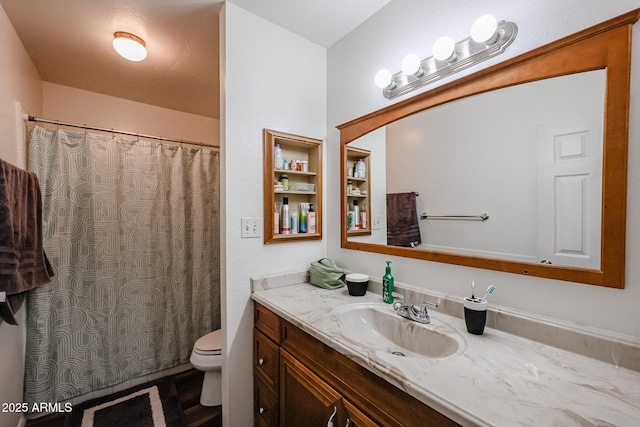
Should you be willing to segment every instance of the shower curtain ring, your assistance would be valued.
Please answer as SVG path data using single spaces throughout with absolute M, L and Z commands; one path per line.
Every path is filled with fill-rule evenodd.
M 112 127 L 111 130 L 110 130 L 112 134 L 112 139 L 115 139 L 115 135 L 114 130 Z
M 138 143 L 140 142 L 140 138 L 139 133 L 136 133 L 136 142 Z

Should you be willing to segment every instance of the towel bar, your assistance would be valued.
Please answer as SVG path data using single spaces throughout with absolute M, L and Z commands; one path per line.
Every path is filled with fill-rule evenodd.
M 458 220 L 474 220 L 485 221 L 489 219 L 489 215 L 485 213 L 480 215 L 430 215 L 426 213 L 420 214 L 420 219 L 435 219 Z

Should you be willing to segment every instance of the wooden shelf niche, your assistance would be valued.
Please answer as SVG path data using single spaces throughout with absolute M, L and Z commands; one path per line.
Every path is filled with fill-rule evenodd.
M 322 141 L 317 139 L 264 129 L 264 244 L 306 240 L 322 240 Z M 275 221 L 274 217 L 276 202 L 281 209 L 284 197 L 288 197 L 288 201 L 290 213 L 297 211 L 300 217 L 300 203 L 312 203 L 316 218 L 315 233 L 308 232 L 293 234 L 281 234 L 279 229 L 277 233 L 274 226 Z M 274 149 L 276 143 L 280 145 L 283 152 L 283 157 L 289 163 L 293 158 L 298 162 L 305 161 L 308 165 L 308 171 L 275 168 Z M 281 181 L 282 175 L 287 175 L 289 183 L 289 190 L 275 190 L 275 183 Z M 294 190 L 298 185 L 314 185 L 313 191 L 306 191 Z M 280 226 L 283 220 L 279 219 Z
M 342 182 L 346 189 L 346 202 L 345 211 L 347 215 L 344 219 L 347 223 L 347 236 L 370 235 L 371 231 L 370 167 L 370 151 L 355 147 L 348 146 L 346 152 L 346 162 L 347 168 L 353 172 L 351 178 L 347 173 L 346 182 Z M 366 224 L 363 228 L 361 220 L 359 229 L 349 229 L 348 213 L 353 210 L 354 201 L 357 201 L 361 212 L 366 212 Z M 365 164 L 365 175 L 363 178 L 355 177 L 354 167 L 359 159 L 363 159 Z M 351 187 L 351 192 L 348 191 Z

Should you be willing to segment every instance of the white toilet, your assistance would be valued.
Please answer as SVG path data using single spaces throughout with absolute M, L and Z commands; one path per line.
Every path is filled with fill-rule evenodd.
M 218 406 L 222 404 L 222 391 L 221 376 L 222 354 L 221 350 L 222 338 L 222 331 L 218 329 L 203 336 L 196 341 L 190 359 L 191 363 L 195 369 L 205 372 L 201 394 L 200 404 L 204 406 Z

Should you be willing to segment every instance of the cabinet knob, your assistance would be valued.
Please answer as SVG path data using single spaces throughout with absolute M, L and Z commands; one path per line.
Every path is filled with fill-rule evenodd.
M 258 361 L 259 366 L 260 365 L 263 365 L 265 362 L 266 361 L 262 358 L 261 357 Z
M 265 412 L 265 409 L 262 407 L 259 408 L 259 413 L 262 414 Z

